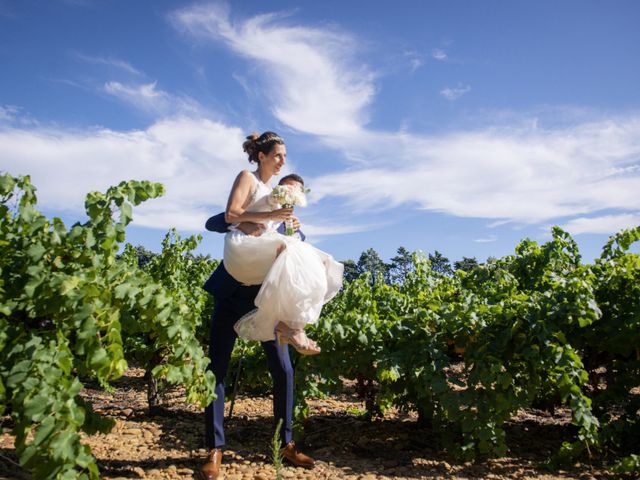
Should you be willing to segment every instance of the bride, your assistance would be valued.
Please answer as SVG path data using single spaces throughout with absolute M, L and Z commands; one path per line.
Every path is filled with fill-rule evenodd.
M 293 207 L 274 208 L 271 188 L 269 182 L 272 176 L 277 175 L 286 161 L 286 148 L 283 140 L 274 132 L 265 132 L 259 137 L 255 134 L 250 135 L 242 146 L 250 161 L 259 164 L 256 171 L 243 170 L 236 178 L 229 197 L 224 219 L 232 225 L 225 238 L 224 253 L 224 266 L 236 280 L 245 285 L 262 285 L 255 301 L 256 309 L 241 318 L 234 327 L 240 337 L 253 340 L 266 341 L 273 340 L 275 336 L 279 343 L 289 343 L 302 354 L 316 354 L 320 352 L 319 347 L 304 334 L 303 326 L 317 322 L 322 306 L 338 292 L 342 285 L 343 265 L 335 261 L 332 256 L 302 241 L 299 237 L 284 235 L 278 232 L 279 225 L 293 216 Z M 236 227 L 242 222 L 250 222 L 264 225 L 264 233 L 258 236 L 246 235 Z M 303 189 L 302 178 L 290 175 L 288 183 L 292 188 Z

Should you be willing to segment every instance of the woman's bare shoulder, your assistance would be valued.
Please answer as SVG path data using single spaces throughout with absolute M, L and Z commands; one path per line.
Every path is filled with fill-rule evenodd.
M 252 180 L 254 176 L 252 172 L 250 170 L 246 169 L 240 171 L 237 177 L 237 179 L 250 179 Z
M 241 184 L 253 183 L 253 179 L 254 177 L 253 173 L 249 170 L 244 170 L 240 171 L 238 175 L 236 177 L 235 182 L 236 184 L 243 183 Z

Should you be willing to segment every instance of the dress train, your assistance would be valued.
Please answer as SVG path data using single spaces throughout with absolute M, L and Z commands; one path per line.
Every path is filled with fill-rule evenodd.
M 243 316 L 233 327 L 241 338 L 262 341 L 269 341 L 275 338 L 275 326 L 281 321 L 293 329 L 302 329 L 307 325 L 316 323 L 320 315 L 322 306 L 334 297 L 342 286 L 344 265 L 334 260 L 332 256 L 304 242 L 294 236 L 282 236 L 286 247 L 278 256 L 266 275 L 255 301 L 256 309 Z

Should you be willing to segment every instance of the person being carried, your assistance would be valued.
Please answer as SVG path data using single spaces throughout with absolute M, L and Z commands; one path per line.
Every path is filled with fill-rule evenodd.
M 227 269 L 237 280 L 247 284 L 258 281 L 263 284 L 255 300 L 256 309 L 244 316 L 234 327 L 240 337 L 251 340 L 266 341 L 276 337 L 279 344 L 290 343 L 300 354 L 309 355 L 320 353 L 320 347 L 305 335 L 304 326 L 317 322 L 323 305 L 338 292 L 342 284 L 343 265 L 337 262 L 328 254 L 308 244 L 301 242 L 298 237 L 285 235 L 277 231 L 277 226 L 270 222 L 260 236 L 248 236 L 236 230 L 226 234 L 224 261 Z M 275 209 L 283 205 L 286 209 L 297 204 L 305 206 L 304 181 L 300 176 L 293 174 L 283 178 L 275 189 L 259 199 L 255 199 L 249 209 L 268 208 Z
M 217 398 L 205 408 L 205 443 L 208 450 L 207 461 L 199 468 L 198 477 L 204 480 L 214 480 L 219 478 L 225 440 L 224 425 L 225 380 L 231 356 L 237 335 L 233 327 L 238 319 L 255 308 L 254 300 L 260 289 L 260 285 L 243 285 L 232 277 L 226 270 L 224 262 L 221 262 L 205 284 L 203 288 L 214 296 L 215 301 L 210 326 L 209 348 L 210 368 L 216 378 L 215 394 Z M 292 439 L 292 421 L 294 389 L 293 371 L 287 345 L 278 346 L 274 339 L 262 343 L 273 384 L 273 401 L 274 425 L 281 421 L 280 440 L 282 447 L 281 453 L 285 461 L 299 467 L 313 468 L 315 461 L 311 458 L 298 451 Z M 254 140 L 258 151 L 252 156 L 273 176 L 285 162 L 286 150 L 283 140 L 274 132 L 266 132 Z M 265 228 L 261 223 L 271 220 L 281 221 L 292 216 L 295 230 L 299 228 L 299 223 L 289 208 L 283 215 L 282 208 L 274 213 L 268 211 L 264 216 L 256 215 L 254 219 L 244 223 L 240 223 L 237 227 L 249 235 L 260 235 Z M 211 231 L 226 232 L 229 224 L 224 221 L 224 213 L 208 220 L 205 227 Z M 305 236 L 299 231 L 299 235 L 303 241 Z

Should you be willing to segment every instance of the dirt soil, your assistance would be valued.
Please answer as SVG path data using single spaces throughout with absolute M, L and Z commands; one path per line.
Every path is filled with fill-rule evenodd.
M 507 426 L 508 443 L 511 449 L 508 457 L 474 463 L 462 463 L 449 459 L 442 450 L 436 437 L 430 430 L 418 427 L 415 416 L 390 411 L 383 419 L 370 422 L 362 417 L 363 404 L 349 390 L 335 397 L 310 401 L 311 413 L 304 439 L 297 444 L 303 452 L 314 457 L 318 463 L 313 470 L 285 467 L 281 473 L 284 479 L 347 479 L 351 480 L 418 479 L 613 479 L 618 477 L 601 465 L 579 465 L 570 470 L 563 470 L 550 473 L 541 467 L 542 462 L 558 449 L 563 440 L 571 438 L 568 411 L 557 411 L 554 415 L 539 411 L 521 411 Z M 116 382 L 116 394 L 108 394 L 98 388 L 84 388 L 83 396 L 94 403 L 94 408 L 117 421 L 115 427 L 108 435 L 95 435 L 86 439 L 98 461 L 102 477 L 106 479 L 191 479 L 206 455 L 203 445 L 203 414 L 198 407 L 186 405 L 179 389 L 165 395 L 166 409 L 152 416 L 147 412 L 146 391 L 142 369 L 129 369 L 123 378 Z M 270 449 L 273 427 L 271 398 L 240 396 L 235 404 L 232 418 L 226 422 L 227 446 L 223 459 L 223 478 L 227 480 L 268 480 L 276 477 L 271 461 Z M 25 479 L 31 477 L 18 468 L 9 418 L 3 416 L 0 440 L 0 479 Z

